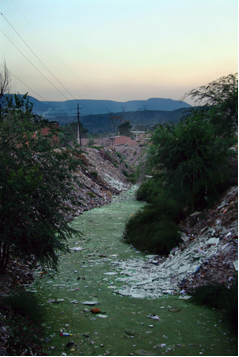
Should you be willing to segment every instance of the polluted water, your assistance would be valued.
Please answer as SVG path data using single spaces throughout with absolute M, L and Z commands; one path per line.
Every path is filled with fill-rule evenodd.
M 198 355 L 213 356 L 237 355 L 237 339 L 224 322 L 219 312 L 191 304 L 187 298 L 179 300 L 180 294 L 172 293 L 172 286 L 161 287 L 161 292 L 155 289 L 157 274 L 155 270 L 154 257 L 138 251 L 133 247 L 124 242 L 123 237 L 125 222 L 145 204 L 135 199 L 136 185 L 129 190 L 122 192 L 119 196 L 115 196 L 110 204 L 85 212 L 71 222 L 71 226 L 82 232 L 82 236 L 68 241 L 71 249 L 69 254 L 60 255 L 59 270 L 57 274 L 53 273 L 50 278 L 40 274 L 40 269 L 36 273 L 35 281 L 31 288 L 39 297 L 46 312 L 44 325 L 47 332 L 48 355 L 81 356 L 103 356 L 108 355 L 117 356 L 138 355 L 155 356 L 160 355 L 177 356 L 194 356 Z

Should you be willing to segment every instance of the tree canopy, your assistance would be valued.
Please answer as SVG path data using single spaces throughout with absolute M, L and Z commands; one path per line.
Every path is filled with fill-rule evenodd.
M 230 74 L 200 87 L 192 90 L 183 96 L 182 100 L 188 97 L 195 101 L 195 105 L 199 105 L 202 106 L 209 111 L 208 117 L 214 125 L 215 132 L 217 135 L 230 136 L 234 134 L 237 129 L 238 125 L 238 73 L 234 74 Z
M 191 200 L 191 208 L 194 212 L 194 197 L 195 189 L 201 186 L 208 188 L 223 180 L 227 171 L 224 169 L 228 162 L 228 157 L 230 152 L 229 148 L 232 142 L 221 137 L 215 137 L 213 125 L 207 119 L 207 111 L 201 110 L 194 110 L 181 121 L 177 124 L 164 124 L 158 125 L 152 135 L 151 142 L 148 153 L 148 160 L 154 174 L 160 176 L 165 183 L 165 187 L 177 196 L 185 198 L 190 192 Z
M 118 131 L 120 135 L 122 135 L 129 136 L 129 138 L 132 134 L 131 130 L 132 126 L 129 121 L 127 121 L 123 123 L 118 126 Z
M 66 205 L 72 198 L 74 175 L 79 163 L 78 159 L 73 155 L 73 148 L 59 149 L 59 135 L 60 129 L 53 123 L 33 114 L 32 107 L 27 98 L 27 94 L 23 97 L 15 95 L 13 100 L 9 100 L 0 121 L 0 245 L 0 271 L 8 265 L 9 254 L 27 259 L 34 258 L 40 262 L 43 267 L 57 269 L 58 257 L 59 252 L 68 250 L 67 239 L 77 232 L 69 226 L 65 218 L 69 209 Z

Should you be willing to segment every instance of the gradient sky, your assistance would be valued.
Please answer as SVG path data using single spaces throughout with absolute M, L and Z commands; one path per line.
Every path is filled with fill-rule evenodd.
M 190 90 L 237 71 L 238 67 L 238 0 L 30 0 L 0 0 L 0 44 L 0 64 L 6 60 L 9 71 L 27 85 L 25 85 L 13 76 L 14 92 L 28 93 L 38 99 L 63 101 L 69 99 L 104 99 L 122 101 L 140 99 L 145 100 L 153 97 L 170 98 L 178 100 Z M 55 87 L 50 84 L 37 70 L 41 72 Z M 21 49 L 21 54 L 15 46 Z M 34 56 L 34 52 L 41 61 Z

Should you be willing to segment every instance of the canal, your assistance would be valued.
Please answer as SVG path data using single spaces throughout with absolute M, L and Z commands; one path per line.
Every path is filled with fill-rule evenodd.
M 153 355 L 184 356 L 205 355 L 209 356 L 230 355 L 237 355 L 237 341 L 235 336 L 229 331 L 221 319 L 220 313 L 203 307 L 198 307 L 184 300 L 179 300 L 177 296 L 164 295 L 158 298 L 122 296 L 116 292 L 124 285 L 124 276 L 115 267 L 115 261 L 122 260 L 147 259 L 143 253 L 138 252 L 122 240 L 125 221 L 139 209 L 143 207 L 143 203 L 136 201 L 134 197 L 135 187 L 114 197 L 111 204 L 85 212 L 71 222 L 72 227 L 82 232 L 82 237 L 73 239 L 69 243 L 71 248 L 71 254 L 60 256 L 59 273 L 49 277 L 36 278 L 33 289 L 36 290 L 47 312 L 45 319 L 45 327 L 48 332 L 49 355 L 87 356 L 100 355 L 120 356 L 131 355 Z M 90 312 L 92 308 L 99 309 L 100 313 L 96 314 Z

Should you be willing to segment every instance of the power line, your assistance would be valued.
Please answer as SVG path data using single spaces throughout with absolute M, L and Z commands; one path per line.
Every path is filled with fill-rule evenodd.
M 61 94 L 68 100 L 69 100 L 53 83 L 34 65 L 23 53 L 11 40 L 4 32 L 1 28 L 0 30 L 17 49 L 24 57 L 38 72 L 39 73 L 45 78 L 48 82 L 49 83 Z
M 5 16 L 1 13 L 1 14 L 3 17 L 11 27 L 24 43 L 33 54 L 44 67 L 53 77 L 71 96 L 73 98 L 78 101 L 70 91 L 61 83 L 58 79 L 47 67 L 37 55 L 30 47 L 18 32 L 12 25 Z M 65 98 L 69 100 L 61 91 L 54 86 Z M 91 113 L 92 113 L 89 109 L 84 106 L 86 110 L 87 110 Z M 3 34 L 13 43 L 5 33 Z M 37 71 L 41 73 L 39 70 Z M 44 78 L 46 78 L 45 75 Z M 1 31 L 3 32 L 2 29 Z M 16 47 L 15 44 L 14 46 Z M 22 53 L 20 50 L 19 51 Z M 26 58 L 25 55 L 24 57 Z M 30 63 L 32 64 L 31 61 Z M 35 65 L 34 67 L 36 68 Z M 50 83 L 52 84 L 51 81 Z
M 12 0 L 11 1 L 12 3 L 22 15 L 25 19 L 36 32 L 47 45 L 61 61 L 75 76 L 84 86 L 94 94 L 97 98 L 101 100 L 97 94 L 89 87 L 85 84 L 82 80 L 63 60 L 59 55 L 48 43 L 39 32 L 31 23 L 23 13 Z M 107 107 L 106 110 L 108 111 Z

